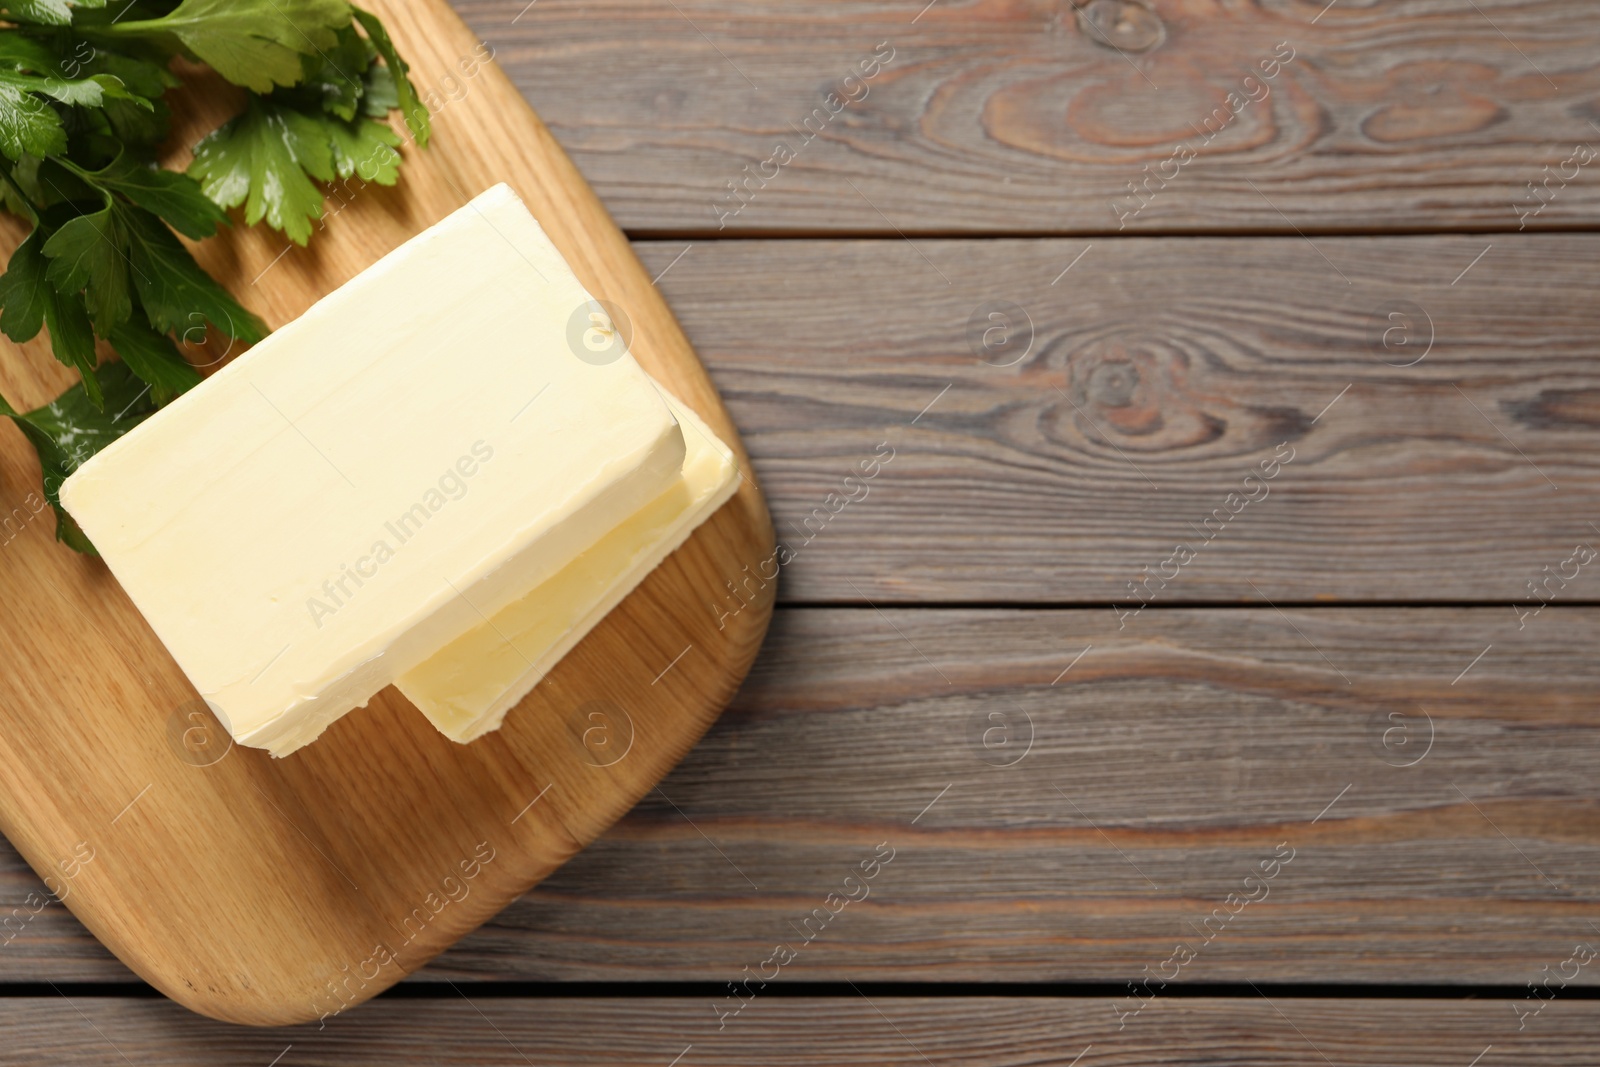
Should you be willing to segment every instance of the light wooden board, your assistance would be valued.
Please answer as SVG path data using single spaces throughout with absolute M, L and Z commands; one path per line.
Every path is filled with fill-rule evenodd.
M 1600 609 L 1550 609 L 1521 632 L 1507 609 L 1324 609 L 1286 611 L 1225 609 L 1150 612 L 1119 633 L 1109 611 L 781 609 L 752 675 L 725 715 L 659 789 L 585 852 L 413 978 L 452 998 L 447 981 L 731 981 L 769 956 L 883 840 L 897 851 L 863 902 L 848 905 L 783 971 L 784 981 L 1130 981 L 1167 959 L 1283 840 L 1297 851 L 1265 898 L 1248 906 L 1182 970 L 1181 981 L 1489 984 L 1520 989 L 1586 938 L 1600 945 L 1600 802 L 1592 770 L 1600 756 Z M 32 918 L 0 953 L 0 981 L 107 980 L 127 977 L 58 907 Z M 21 902 L 38 881 L 8 857 L 0 901 Z M 1574 984 L 1600 983 L 1591 965 Z
M 639 246 L 680 316 L 744 432 L 770 497 L 778 536 L 797 551 L 780 590 L 788 602 L 982 601 L 1107 604 L 1206 528 L 1218 533 L 1159 593 L 1158 602 L 1400 600 L 1511 602 L 1582 541 L 1600 541 L 1600 304 L 1600 234 L 1526 235 L 1493 237 L 1210 238 L 995 240 L 744 240 L 697 243 L 670 241 Z M 979 309 L 1001 302 L 1021 308 L 1016 346 L 987 355 L 972 347 L 968 324 Z M 1295 453 L 1269 490 L 1222 526 L 1212 515 L 1246 487 L 1245 476 L 1286 442 Z M 896 457 L 863 486 L 845 479 L 885 442 Z M 1586 567 L 1559 599 L 1600 601 L 1600 581 Z
M 491 737 L 466 747 L 449 743 L 391 689 L 338 723 L 317 744 L 283 761 L 239 748 L 199 767 L 182 739 L 196 696 L 103 566 L 54 544 L 48 518 L 35 520 L 0 552 L 0 640 L 7 657 L 0 673 L 0 828 L 98 938 L 152 984 L 189 1007 L 228 1020 L 265 1024 L 306 1019 L 350 1006 L 409 973 L 569 858 L 631 806 L 688 750 L 735 690 L 762 640 L 772 588 L 751 590 L 749 608 L 719 625 L 710 605 L 722 583 L 770 554 L 770 527 L 759 491 L 748 475 L 738 495 L 603 623 Z M 685 339 L 622 236 L 541 124 L 498 70 L 473 62 L 477 41 L 442 1 L 376 4 L 425 90 L 447 80 L 463 88 L 435 113 L 435 141 L 425 153 L 411 147 L 398 189 L 357 188 L 308 250 L 283 251 L 283 238 L 260 230 L 209 241 L 200 257 L 220 280 L 273 324 L 281 324 L 386 252 L 500 179 L 515 186 L 589 288 L 632 316 L 638 360 L 737 445 L 735 432 Z M 31 406 L 62 383 L 38 341 L 0 360 L 7 396 Z M 37 463 L 19 432 L 0 430 L 0 494 L 16 502 L 37 486 Z M 180 109 L 191 130 L 209 129 L 235 102 L 223 86 Z M 609 716 L 610 738 L 594 734 L 596 701 Z
M 493 46 L 525 95 L 543 103 L 544 117 L 630 233 L 991 234 L 1114 233 L 1150 167 L 1147 203 L 1121 233 L 1204 232 L 1516 231 L 1536 205 L 1526 185 L 1534 181 L 1547 205 L 1527 222 L 1528 228 L 1593 227 L 1600 218 L 1600 159 L 1578 166 L 1575 147 L 1600 146 L 1592 100 L 1600 84 L 1600 20 L 1587 0 L 1407 0 L 1380 4 L 1319 0 L 1148 0 L 1165 34 L 1150 50 L 1126 54 L 1096 43 L 1075 17 L 1084 0 L 918 0 L 678 0 L 673 4 L 580 0 L 462 0 L 462 15 Z M 871 82 L 844 82 L 884 42 L 894 59 Z M 859 97 L 830 119 L 814 117 L 832 91 Z M 1283 41 L 1295 56 L 1270 82 L 1259 77 Z M 753 175 L 741 211 L 727 186 Z M 798 153 L 785 166 L 767 162 L 781 142 Z M 1168 162 L 1181 144 L 1197 153 L 1187 164 Z M 1227 121 L 1229 92 L 1247 102 Z
M 959 1064 L 965 1067 L 1156 1067 L 1216 1063 L 1287 1067 L 1393 1067 L 1459 1067 L 1528 1064 L 1590 1064 L 1600 1003 L 1554 999 L 1518 1031 L 1519 1017 L 1541 1004 L 1505 998 L 1446 1000 L 1288 998 L 1273 987 L 1241 999 L 1159 997 L 1120 1027 L 1114 1006 L 1128 1013 L 1133 997 L 889 997 L 870 988 L 831 998 L 757 996 L 719 1031 L 715 998 L 501 998 L 384 1001 L 355 1016 L 316 1027 L 263 1031 L 232 1029 L 147 1001 L 50 996 L 0 1002 L 0 1020 L 18 1062 L 46 1062 L 72 1067 L 128 1062 L 200 1067 L 221 1063 L 301 1065 L 337 1063 L 341 1067 L 516 1067 L 550 1064 L 614 1067 L 685 1067 L 754 1067 Z

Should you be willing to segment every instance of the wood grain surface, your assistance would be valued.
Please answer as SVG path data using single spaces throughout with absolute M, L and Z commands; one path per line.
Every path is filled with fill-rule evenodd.
M 1532 1010 L 1518 1000 L 1440 1000 L 1286 999 L 1273 992 L 1240 1000 L 1158 998 L 1120 1029 L 1110 1001 L 1043 998 L 901 998 L 863 992 L 844 998 L 759 998 L 719 1032 L 712 1002 L 662 998 L 383 1000 L 320 1031 L 311 1026 L 274 1030 L 228 1028 L 152 1001 L 50 997 L 0 1001 L 0 1021 L 13 1054 L 64 1066 L 159 1062 L 174 1067 L 240 1063 L 284 1065 L 525 1067 L 534 1064 L 652 1067 L 710 1065 L 960 1064 L 975 1067 L 1059 1067 L 1101 1065 L 1249 1064 L 1253 1065 L 1466 1067 L 1478 1055 L 1481 1067 L 1526 1063 L 1559 1065 L 1591 1063 L 1600 1006 L 1591 1001 L 1552 1001 L 1518 1033 L 1518 1011 Z
M 1150 610 L 1120 631 L 1110 611 L 780 609 L 758 664 L 728 712 L 661 787 L 581 855 L 423 971 L 415 981 L 738 979 L 782 942 L 800 949 L 783 981 L 1131 981 L 1159 968 L 1180 941 L 1199 950 L 1177 981 L 1488 983 L 1519 987 L 1564 962 L 1576 941 L 1600 942 L 1600 810 L 1592 773 L 1600 743 L 1600 610 L 1550 608 L 1520 632 L 1509 609 Z M 114 979 L 124 974 L 54 905 L 25 923 L 0 954 L 0 981 Z M 862 894 L 843 882 L 887 842 L 894 854 L 855 903 L 828 905 L 828 894 Z M 1247 882 L 1283 843 L 1295 854 L 1263 890 Z M 37 882 L 7 862 L 0 900 L 20 901 Z M 839 912 L 818 930 L 814 908 Z M 1214 910 L 1240 907 L 1221 927 Z M 1596 985 L 1590 966 L 1572 984 Z M 1261 898 L 1229 906 L 1230 893 Z
M 1600 308 L 1600 236 L 1525 235 L 1512 237 L 1270 238 L 992 241 L 742 241 L 642 244 L 642 256 L 680 315 L 744 432 L 770 495 L 778 537 L 795 551 L 779 589 L 787 601 L 1182 601 L 1445 600 L 1512 602 L 1582 542 L 1600 538 Z M 1600 585 L 1588 570 L 1548 598 L 1600 600 Z M 1016 325 L 1008 345 L 980 345 L 988 314 L 1004 314 Z M 1245 479 L 1285 443 L 1294 456 L 1273 480 Z M 874 478 L 846 480 L 883 445 L 895 454 Z M 1180 542 L 1194 546 L 1197 558 L 1181 568 L 1161 567 Z M 1170 580 L 1132 593 L 1146 567 Z
M 1600 25 L 1584 0 L 1413 0 L 1382 4 L 1301 0 L 1149 0 L 1146 10 L 1120 0 L 927 0 L 771 3 L 689 0 L 668 4 L 578 0 L 462 0 L 459 9 L 542 113 L 624 227 L 632 233 L 1064 233 L 1516 230 L 1595 225 L 1600 198 L 1595 159 Z M 882 44 L 893 58 L 868 79 L 861 68 Z M 1114 34 L 1119 21 L 1135 25 L 1130 36 Z
M 466 747 L 448 742 L 392 689 L 334 725 L 316 744 L 285 760 L 215 742 L 198 754 L 185 742 L 206 724 L 193 690 L 102 564 L 55 544 L 47 517 L 29 524 L 0 554 L 1 631 L 8 658 L 0 677 L 0 829 L 92 933 L 158 989 L 196 1010 L 238 1022 L 285 1023 L 343 1011 L 408 974 L 554 869 L 621 815 L 689 749 L 733 693 L 759 646 L 771 603 L 770 587 L 749 590 L 745 610 L 719 624 L 706 605 L 714 590 L 771 553 L 770 523 L 752 477 L 736 496 L 559 665 L 498 733 Z M 478 43 L 441 0 L 378 6 L 425 90 L 471 69 L 471 92 L 435 110 L 433 145 L 410 158 L 398 189 L 342 187 L 337 212 L 309 250 L 283 253 L 283 238 L 262 228 L 209 240 L 199 257 L 220 281 L 277 326 L 388 251 L 500 180 L 514 186 L 594 295 L 621 304 L 634 323 L 634 355 L 737 447 L 737 435 L 680 330 L 626 243 L 565 156 L 498 70 L 473 56 Z M 49 358 L 37 340 L 3 359 L 6 394 L 21 405 L 51 396 Z M 38 485 L 37 459 L 9 424 L 0 438 L 0 483 L 6 499 L 21 499 Z M 230 105 L 221 91 L 192 95 L 182 112 L 191 129 L 209 129 Z M 609 758 L 626 739 L 630 759 Z
M 543 117 L 625 231 L 727 400 L 791 553 L 764 652 L 732 705 L 683 763 L 594 844 L 384 998 L 316 1027 L 263 1031 L 222 1027 L 162 1001 L 71 984 L 131 977 L 59 904 L 15 854 L 0 848 L 0 983 L 56 982 L 65 996 L 0 998 L 6 1056 L 66 1063 L 532 1063 L 1416 1064 L 1462 1067 L 1593 1061 L 1595 964 L 1547 1002 L 1514 995 L 1569 969 L 1576 945 L 1600 946 L 1599 593 L 1573 547 L 1600 539 L 1596 235 L 1600 211 L 1600 19 L 1579 0 L 1140 0 L 849 0 L 768 5 L 729 0 L 458 0 L 457 9 Z M 463 36 L 417 65 L 451 117 L 513 97 L 441 59 L 479 46 Z M 891 996 L 866 982 L 1101 983 L 1057 996 Z M 705 982 L 672 996 L 528 997 L 520 981 Z M 819 998 L 768 988 L 731 1020 L 732 983 L 762 971 L 779 943 L 798 948 L 777 982 L 818 982 Z M 742 627 L 773 591 L 757 581 L 706 606 L 715 621 Z M 1127 983 L 1168 973 L 1188 946 L 1174 983 L 1238 983 L 1229 997 L 1167 995 Z M 401 208 L 369 189 L 329 222 L 332 229 Z M 861 900 L 835 908 L 883 843 L 895 851 Z M 1284 982 L 1382 984 L 1326 1000 L 1281 992 Z M 1286 444 L 1294 451 L 1261 500 L 1244 478 Z M 1420 999 L 1405 984 L 1460 987 L 1462 999 Z M 282 246 L 264 241 L 239 267 L 266 263 Z M 1205 543 L 1170 576 L 1175 545 Z M 316 249 L 281 262 L 317 271 Z

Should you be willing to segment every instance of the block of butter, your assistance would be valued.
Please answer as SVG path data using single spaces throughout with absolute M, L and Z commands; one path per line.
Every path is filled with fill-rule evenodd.
M 622 350 L 600 358 L 572 338 L 588 330 L 599 308 L 514 192 L 499 184 L 391 253 L 82 466 L 63 486 L 61 499 L 198 691 L 238 741 L 283 755 L 313 740 L 332 722 L 562 569 L 679 480 L 685 453 L 683 433 L 653 382 Z
M 508 710 L 530 692 L 547 672 L 734 493 L 741 477 L 734 454 L 691 409 L 662 392 L 684 432 L 686 455 L 682 471 L 669 488 L 550 578 L 397 679 L 398 687 L 444 735 L 465 743 L 500 727 Z

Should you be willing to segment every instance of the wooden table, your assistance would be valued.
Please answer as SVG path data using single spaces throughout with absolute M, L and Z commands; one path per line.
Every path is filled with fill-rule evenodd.
M 81 1064 L 1120 1064 L 1212 1062 L 1447 1065 L 1593 1062 L 1600 1023 L 1600 461 L 1600 240 L 1600 14 L 1579 0 L 1170 0 L 857 2 L 463 0 L 462 7 L 629 232 L 708 364 L 746 438 L 790 551 L 770 640 L 728 715 L 649 800 L 553 878 L 399 989 L 319 1029 L 245 1031 L 189 1015 L 145 990 L 56 904 L 31 914 L 39 880 L 6 852 L 1 1061 Z

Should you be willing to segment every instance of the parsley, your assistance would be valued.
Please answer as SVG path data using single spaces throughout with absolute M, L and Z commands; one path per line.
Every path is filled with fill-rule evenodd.
M 0 152 L 14 161 L 29 155 L 43 157 L 65 152 L 67 140 L 59 115 L 41 100 L 12 85 L 0 84 Z
M 396 106 L 400 109 L 409 129 L 421 147 L 426 147 L 431 131 L 427 109 L 421 103 L 407 75 L 409 67 L 398 54 L 380 21 L 373 15 L 355 7 L 355 17 L 384 59 L 397 96 Z
M 126 243 L 110 203 L 99 211 L 76 216 L 67 221 L 46 240 L 41 250 L 50 261 L 45 273 L 46 281 L 61 295 L 84 290 L 95 332 L 103 337 L 129 318 L 133 309 L 127 259 L 121 254 L 106 254 L 107 246 L 120 251 Z
M 366 117 L 344 122 L 335 116 L 274 101 L 252 99 L 243 113 L 198 143 L 189 173 L 200 179 L 206 194 L 227 208 L 245 204 L 245 221 L 251 225 L 263 219 L 300 245 L 308 243 L 314 221 L 323 215 L 323 192 L 313 183 L 357 176 L 363 181 L 393 186 L 397 178 L 399 138 L 387 125 Z
M 36 335 L 42 327 L 47 301 L 58 298 L 54 289 L 46 283 L 44 278 L 48 262 L 41 251 L 44 240 L 40 230 L 36 228 L 14 251 L 7 271 L 0 279 L 0 331 L 14 340 L 27 340 Z
M 184 0 L 170 13 L 158 18 L 113 24 L 104 31 L 119 37 L 172 34 L 194 56 L 213 67 L 223 77 L 256 93 L 268 93 L 276 86 L 290 86 L 302 79 L 301 55 L 333 47 L 336 29 L 349 24 L 352 12 L 344 0 Z
M 50 404 L 22 414 L 0 397 L 0 414 L 12 418 L 34 446 L 40 458 L 44 491 L 57 516 L 57 537 L 79 552 L 98 554 L 79 527 L 59 505 L 59 490 L 65 479 L 94 454 L 134 428 L 156 409 L 149 394 L 151 387 L 140 382 L 125 364 L 113 363 L 102 369 L 99 376 L 104 395 L 98 400 L 90 397 L 84 387 L 89 379 L 70 388 Z
M 0 5 L 0 13 L 7 19 L 19 22 L 55 26 L 66 26 L 72 22 L 72 8 L 63 0 L 9 0 Z M 78 7 L 93 8 L 104 7 L 106 0 L 80 0 Z
M 229 225 L 225 211 L 183 174 L 137 164 L 125 152 L 109 165 L 85 177 L 106 189 L 120 194 L 137 206 L 155 214 L 181 234 L 199 240 L 214 234 L 219 226 Z
M 401 139 L 386 123 L 375 120 L 398 107 L 416 144 L 425 146 L 431 132 L 427 112 L 379 20 L 365 11 L 351 8 L 366 37 L 349 25 L 336 32 L 330 48 L 301 58 L 303 77 L 298 84 L 249 100 L 244 111 L 197 144 L 189 175 L 200 180 L 207 195 L 227 209 L 243 205 L 249 225 L 262 221 L 302 246 L 308 242 L 315 221 L 322 218 L 324 198 L 316 184 L 352 179 L 392 186 L 397 178 Z
M 0 277 L 0 333 L 21 343 L 46 330 L 54 357 L 80 372 L 80 381 L 50 405 L 22 414 L 0 397 L 0 414 L 17 422 L 39 453 L 47 498 L 57 509 L 59 538 L 81 552 L 94 550 L 58 504 L 59 485 L 82 462 L 202 379 L 175 342 L 214 334 L 249 344 L 264 337 L 268 327 L 202 270 L 178 235 L 198 242 L 230 223 L 227 209 L 241 207 L 246 224 L 263 221 L 303 246 L 323 213 L 323 184 L 341 181 L 394 185 L 405 140 L 427 146 L 429 117 L 381 21 L 342 0 L 118 0 L 0 0 L 0 206 L 33 225 Z M 182 83 L 170 65 L 177 57 L 204 63 L 249 92 L 242 112 L 200 141 L 187 173 L 160 168 L 155 156 L 169 129 L 170 110 L 161 97 Z M 96 341 L 110 345 L 121 361 L 100 365 Z M 397 109 L 405 124 L 405 139 L 385 121 Z

